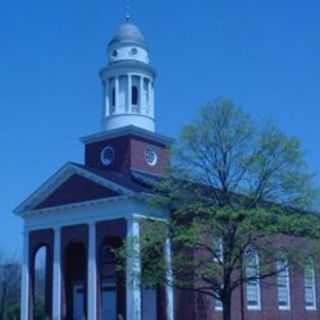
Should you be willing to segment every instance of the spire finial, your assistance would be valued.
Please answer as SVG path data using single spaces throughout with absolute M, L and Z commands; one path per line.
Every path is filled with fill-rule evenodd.
M 131 2 L 130 0 L 126 0 L 126 13 L 125 18 L 126 22 L 130 22 L 131 18 Z

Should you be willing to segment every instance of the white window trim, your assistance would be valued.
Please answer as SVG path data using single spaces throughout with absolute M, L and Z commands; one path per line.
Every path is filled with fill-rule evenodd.
M 260 279 L 258 279 L 256 280 L 257 294 L 257 304 L 256 306 L 248 305 L 248 298 L 247 289 L 249 284 L 247 281 L 246 286 L 246 292 L 247 306 L 247 310 L 254 311 L 261 311 L 262 307 L 261 300 L 261 292 Z M 255 252 L 256 263 L 257 271 L 256 269 L 257 275 L 259 275 L 260 269 L 259 267 L 260 263 L 258 254 Z
M 287 311 L 291 310 L 291 297 L 290 280 L 290 273 L 288 263 L 286 267 L 282 272 L 286 272 L 287 276 L 287 287 L 286 285 L 287 290 L 288 300 L 288 304 L 287 306 L 283 306 L 279 305 L 279 292 L 278 283 L 277 285 L 278 293 L 277 291 L 278 299 L 278 309 L 281 311 Z M 277 264 L 277 268 L 279 271 L 279 265 L 281 262 L 282 261 L 278 261 Z M 277 275 L 277 280 L 278 282 L 279 273 Z M 287 261 L 286 262 L 287 264 Z
M 313 311 L 317 310 L 317 299 L 316 286 L 316 282 L 315 269 L 313 261 L 311 264 L 312 270 L 312 287 L 314 300 L 313 298 L 313 304 L 312 306 L 308 306 L 307 304 L 305 290 L 305 273 L 304 276 L 304 290 L 305 306 L 305 310 L 309 311 Z

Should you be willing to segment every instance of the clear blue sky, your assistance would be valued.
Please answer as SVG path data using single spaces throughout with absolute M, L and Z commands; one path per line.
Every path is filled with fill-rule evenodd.
M 238 1 L 198 0 L 181 1 L 163 0 L 159 1 L 133 0 L 133 18 L 145 35 L 151 49 L 152 64 L 158 69 L 157 94 L 156 100 L 158 132 L 175 136 L 183 124 L 189 121 L 194 116 L 198 106 L 220 96 L 230 97 L 257 118 L 273 118 L 288 134 L 297 136 L 302 140 L 310 165 L 316 170 L 320 169 L 319 137 L 320 99 L 320 4 L 318 0 L 271 0 L 267 1 L 247 0 Z M 21 221 L 12 215 L 11 210 L 52 173 L 69 160 L 81 162 L 83 158 L 83 149 L 78 137 L 98 131 L 101 102 L 101 89 L 97 71 L 106 63 L 106 44 L 123 19 L 125 0 L 67 0 L 46 1 L 34 0 L 14 0 L 0 2 L 0 136 L 1 140 L 0 249 L 8 253 L 21 252 Z

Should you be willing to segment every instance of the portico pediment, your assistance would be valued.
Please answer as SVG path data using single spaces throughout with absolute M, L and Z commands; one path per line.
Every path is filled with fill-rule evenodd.
M 31 195 L 15 209 L 15 213 L 19 215 L 25 212 L 60 206 L 64 205 L 114 197 L 124 195 L 130 195 L 144 190 L 140 190 L 139 186 L 125 180 L 118 176 L 112 174 L 112 172 L 102 172 L 90 169 L 84 166 L 73 163 L 68 163 L 52 176 Z

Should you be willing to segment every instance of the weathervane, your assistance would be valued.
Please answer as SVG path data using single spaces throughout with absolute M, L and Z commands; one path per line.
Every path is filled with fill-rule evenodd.
M 131 2 L 130 0 L 126 0 L 126 13 L 125 18 L 128 23 L 131 19 Z

